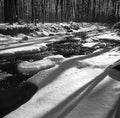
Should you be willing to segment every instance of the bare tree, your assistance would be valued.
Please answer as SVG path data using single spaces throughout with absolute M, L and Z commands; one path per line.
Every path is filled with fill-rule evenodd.
M 4 0 L 4 22 L 7 22 L 12 23 L 18 21 L 18 17 L 17 4 L 17 0 Z
M 31 21 L 34 22 L 34 0 L 31 0 L 31 13 L 32 11 L 31 16 Z

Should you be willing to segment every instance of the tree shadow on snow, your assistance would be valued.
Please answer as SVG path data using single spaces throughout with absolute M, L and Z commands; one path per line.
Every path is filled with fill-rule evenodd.
M 21 86 L 13 90 L 8 90 L 5 92 L 0 92 L 0 117 L 2 117 L 6 115 L 16 109 L 20 106 L 28 101 L 36 92 L 52 82 L 62 73 L 66 70 L 73 66 L 73 65 L 77 60 L 81 60 L 91 58 L 97 56 L 98 56 L 109 51 L 111 49 L 106 49 L 101 51 L 85 56 L 77 57 L 73 57 L 64 61 L 58 68 L 54 70 L 49 74 L 48 75 L 41 83 L 41 81 L 35 84 L 34 81 L 34 80 L 26 82 Z M 89 94 L 92 89 L 107 75 L 103 72 L 103 73 L 93 80 L 81 88 L 72 95 L 69 97 L 54 109 L 44 116 L 42 117 L 45 118 L 50 118 L 50 115 L 56 112 L 56 113 L 58 112 L 61 114 L 56 117 L 57 118 L 62 118 L 64 116 L 76 106 L 85 96 Z M 85 92 L 81 95 L 80 93 L 85 90 Z M 58 111 L 62 109 L 62 107 L 64 111 Z M 71 102 L 70 106 L 69 103 L 69 102 Z M 67 108 L 68 107 L 70 108 Z
M 87 59 L 97 56 L 98 56 L 105 53 L 109 51 L 111 49 L 107 49 L 97 52 L 94 53 L 89 55 L 83 56 L 73 57 L 69 59 L 66 59 L 66 60 L 61 63 L 63 64 L 60 64 L 60 66 L 47 76 L 42 83 L 40 82 L 41 83 L 37 83 L 37 85 L 39 89 L 39 90 L 52 82 L 56 79 L 58 79 L 56 78 L 60 76 L 58 75 L 60 75 L 65 71 L 73 66 L 75 66 L 73 65 L 77 62 L 75 61 Z
M 67 98 L 65 99 L 67 100 L 65 100 L 56 107 L 53 109 L 48 113 L 41 118 L 50 118 L 54 116 L 54 118 L 62 118 L 64 117 L 77 106 L 80 101 L 81 103 L 81 100 L 84 100 L 82 99 L 89 95 L 89 93 L 93 90 L 95 86 L 99 84 L 106 76 L 106 72 L 103 72 L 103 73 L 99 75 L 91 81 L 78 90 Z

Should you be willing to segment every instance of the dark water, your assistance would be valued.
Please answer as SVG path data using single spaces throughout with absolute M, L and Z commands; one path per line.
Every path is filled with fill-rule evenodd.
M 30 83 L 27 82 L 23 84 L 17 88 L 13 88 L 15 89 L 11 88 L 6 90 L 2 92 L 0 92 L 0 117 L 2 117 L 6 115 L 16 109 L 20 106 L 28 101 L 35 93 L 38 89 L 36 86 Z

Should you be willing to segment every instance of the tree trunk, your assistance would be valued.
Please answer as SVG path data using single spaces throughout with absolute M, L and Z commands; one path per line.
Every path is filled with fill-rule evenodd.
M 12 23 L 18 21 L 18 17 L 17 4 L 17 0 L 4 0 L 4 22 L 7 22 Z
M 59 0 L 56 0 L 56 6 L 55 4 L 56 8 L 55 6 L 55 12 L 56 20 L 55 20 L 57 23 L 58 19 L 58 10 Z
M 9 10 L 9 1 L 8 0 L 4 0 L 4 20 L 5 24 L 7 22 L 9 22 L 9 12 L 8 14 Z
M 31 0 L 31 13 L 32 11 L 31 16 L 31 22 L 34 22 L 34 4 L 33 0 Z

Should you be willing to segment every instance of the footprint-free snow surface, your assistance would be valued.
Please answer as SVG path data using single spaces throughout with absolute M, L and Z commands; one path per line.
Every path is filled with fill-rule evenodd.
M 114 79 L 119 75 L 115 75 L 113 79 L 111 76 L 111 71 L 109 72 L 110 69 L 107 69 L 109 65 L 114 63 L 115 61 L 119 60 L 120 56 L 119 50 L 118 48 L 111 50 L 110 50 L 109 49 L 101 50 L 97 51 L 90 55 L 84 56 L 77 56 L 67 59 L 64 61 L 58 66 L 57 66 L 53 68 L 55 69 L 51 70 L 50 69 L 42 71 L 38 73 L 29 80 L 27 81 L 30 81 L 38 86 L 38 90 L 36 94 L 27 102 L 21 106 L 17 109 L 6 116 L 3 118 L 113 118 L 116 109 L 118 105 L 120 89 L 120 82 Z

